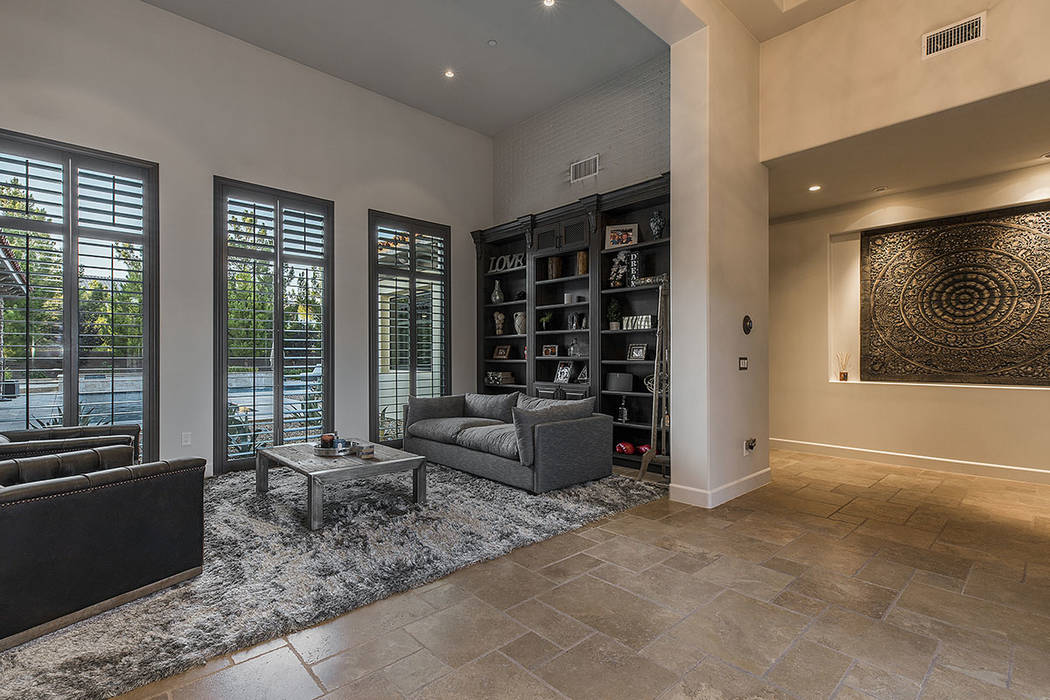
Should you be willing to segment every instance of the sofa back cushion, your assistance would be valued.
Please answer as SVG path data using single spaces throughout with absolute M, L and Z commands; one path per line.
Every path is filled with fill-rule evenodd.
M 512 421 L 512 408 L 517 404 L 519 397 L 519 391 L 503 395 L 498 394 L 490 395 L 471 393 L 465 394 L 465 416 L 495 419 L 508 424 Z
M 584 418 L 589 417 L 592 413 L 593 402 L 583 401 L 574 401 L 569 405 L 556 405 L 536 410 L 528 410 L 515 407 L 512 411 L 513 422 L 517 441 L 519 458 L 524 466 L 533 466 L 535 454 L 534 447 L 534 428 L 539 424 Z
M 12 466 L 17 472 L 17 482 L 22 484 L 83 474 L 95 471 L 131 465 L 134 460 L 134 448 L 129 445 L 123 446 L 109 446 L 63 453 L 14 459 L 0 462 L 0 483 L 6 481 L 11 472 Z
M 411 424 L 422 420 L 443 418 L 462 417 L 464 413 L 464 396 L 460 395 L 432 397 L 409 397 L 407 423 Z
M 532 397 L 521 394 L 518 399 L 517 403 L 517 407 L 523 409 L 532 411 L 544 409 L 556 406 L 587 406 L 587 415 L 594 412 L 596 397 L 590 397 L 578 400 L 567 400 L 551 399 Z

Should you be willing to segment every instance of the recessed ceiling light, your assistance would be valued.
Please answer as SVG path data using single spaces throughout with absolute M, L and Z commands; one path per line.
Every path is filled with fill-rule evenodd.
M 809 186 L 808 189 L 811 192 L 816 192 L 821 190 L 822 186 L 818 184 L 816 184 Z
M 487 41 L 488 46 L 493 47 L 497 46 L 498 42 L 494 39 L 491 39 Z
M 544 6 L 549 8 L 554 6 L 556 0 L 543 0 L 543 4 Z
M 445 70 L 444 75 L 445 77 L 450 79 L 455 77 L 455 71 L 450 68 Z
M 884 192 L 890 189 L 888 186 L 880 185 L 875 187 L 874 187 L 872 191 L 878 193 Z

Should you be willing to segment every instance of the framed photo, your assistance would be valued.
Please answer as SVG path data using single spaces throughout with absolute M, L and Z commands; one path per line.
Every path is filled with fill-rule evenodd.
M 647 352 L 647 344 L 632 344 L 628 345 L 627 360 L 645 360 Z
M 493 355 L 493 359 L 509 359 L 511 346 L 509 345 L 498 345 L 494 347 Z
M 573 363 L 568 361 L 563 361 L 558 363 L 553 382 L 561 384 L 566 384 L 572 382 L 573 368 Z
M 542 345 L 542 356 L 558 356 L 559 346 L 555 344 L 556 345 Z
M 608 249 L 632 245 L 638 241 L 638 224 L 607 225 L 605 235 L 605 248 Z

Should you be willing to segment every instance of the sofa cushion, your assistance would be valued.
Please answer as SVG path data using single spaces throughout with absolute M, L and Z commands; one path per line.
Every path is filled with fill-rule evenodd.
M 460 417 L 464 415 L 464 396 L 460 395 L 433 397 L 409 397 L 407 421 L 409 425 L 421 420 L 440 418 Z
M 408 427 L 408 433 L 412 436 L 444 443 L 456 444 L 456 439 L 460 433 L 467 428 L 498 424 L 501 422 L 492 419 L 458 416 L 460 417 L 434 418 L 426 419 L 411 423 Z
M 520 393 L 516 391 L 503 395 L 498 394 L 492 395 L 469 393 L 465 395 L 465 405 L 463 415 L 494 419 L 509 424 L 512 420 L 511 410 L 516 404 Z
M 461 431 L 455 442 L 462 447 L 487 453 L 514 460 L 519 458 L 515 426 L 509 423 L 503 423 L 494 425 L 468 428 Z
M 534 427 L 539 424 L 584 418 L 592 415 L 592 403 L 585 400 L 570 402 L 577 405 L 557 405 L 537 410 L 528 410 L 516 407 L 512 411 L 512 415 L 519 457 L 522 463 L 527 466 L 531 466 L 534 461 Z
M 587 406 L 587 415 L 594 413 L 596 397 L 590 397 L 578 400 L 563 400 L 532 397 L 521 394 L 518 399 L 517 403 L 517 407 L 523 409 L 532 411 L 544 409 L 556 406 Z

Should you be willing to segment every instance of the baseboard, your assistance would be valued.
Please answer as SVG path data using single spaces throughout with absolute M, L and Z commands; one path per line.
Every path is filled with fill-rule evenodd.
M 194 577 L 202 573 L 202 567 L 195 567 L 161 580 L 119 595 L 13 635 L 0 639 L 0 651 L 4 651 L 101 613 Z
M 930 470 L 1035 483 L 1050 484 L 1050 471 L 1025 467 L 961 460 L 845 446 L 775 438 L 770 438 L 770 448 L 863 460 L 884 464 L 915 467 Z
M 706 490 L 676 484 L 672 482 L 669 494 L 670 500 L 710 509 L 718 506 L 764 485 L 770 481 L 771 471 L 768 467 L 712 490 Z

